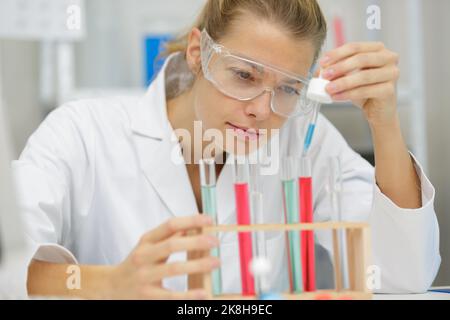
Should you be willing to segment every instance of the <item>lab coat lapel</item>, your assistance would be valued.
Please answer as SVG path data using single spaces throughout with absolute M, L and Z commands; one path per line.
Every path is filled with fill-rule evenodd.
M 168 136 L 159 141 L 139 139 L 138 144 L 140 161 L 142 170 L 149 182 L 153 187 L 169 210 L 175 216 L 186 216 L 198 213 L 198 210 L 184 161 L 179 161 L 179 163 L 175 163 L 174 154 L 180 154 L 180 148 L 178 142 L 172 142 Z
M 167 62 L 158 76 L 149 88 L 146 94 L 140 102 L 135 108 L 130 109 L 131 130 L 132 130 L 137 153 L 143 173 L 147 179 L 173 216 L 185 216 L 195 214 L 198 210 L 184 160 L 181 155 L 181 149 L 168 120 L 166 108 L 165 81 L 164 75 Z

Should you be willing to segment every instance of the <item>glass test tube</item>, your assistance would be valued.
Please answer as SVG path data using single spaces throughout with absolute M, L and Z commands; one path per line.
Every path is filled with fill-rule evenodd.
M 311 162 L 309 157 L 302 157 L 300 160 L 299 194 L 300 206 L 300 218 L 303 223 L 313 223 L 313 204 L 312 181 L 312 177 Z M 303 280 L 305 291 L 310 292 L 316 290 L 315 273 L 315 253 L 314 232 L 310 230 L 306 231 L 302 231 L 301 237 L 302 251 Z
M 251 198 L 252 207 L 252 211 L 253 215 L 256 219 L 255 224 L 263 224 L 263 197 L 262 193 L 253 192 Z M 267 259 L 266 243 L 264 231 L 257 231 L 256 234 L 256 246 L 255 257 L 259 258 L 263 258 Z M 256 288 L 258 295 L 262 294 L 269 291 L 269 282 L 266 274 L 258 279 L 255 279 Z
M 251 219 L 254 224 L 264 224 L 263 207 L 263 195 L 260 189 L 259 168 L 260 170 L 259 164 L 250 164 L 250 197 L 251 215 Z M 265 235 L 264 231 L 257 231 L 252 235 L 254 257 L 262 259 L 267 258 L 267 254 L 266 245 Z M 269 285 L 265 276 L 258 279 L 255 275 L 255 286 L 256 292 L 260 295 L 265 292 L 269 289 Z
M 217 208 L 216 195 L 216 176 L 215 163 L 214 159 L 207 159 L 203 160 L 200 160 L 200 171 L 201 189 L 202 201 L 203 213 L 209 215 L 213 220 L 213 222 L 216 226 L 218 223 Z M 212 271 L 212 280 L 213 294 L 217 295 L 221 294 L 222 288 L 221 269 L 219 268 Z M 211 255 L 220 259 L 220 247 L 211 249 Z M 215 236 L 218 237 L 217 233 Z
M 234 185 L 236 206 L 237 220 L 238 225 L 247 225 L 251 224 L 249 190 L 249 168 L 247 160 L 236 158 L 234 164 Z M 254 295 L 255 293 L 254 279 L 250 271 L 250 265 L 252 258 L 252 232 L 239 232 L 238 236 L 240 261 L 242 292 L 243 295 Z
M 333 215 L 333 220 L 340 222 L 343 221 L 342 212 L 342 176 L 341 165 L 339 157 L 329 157 L 329 170 L 330 172 L 328 189 L 330 194 L 330 200 L 332 205 Z M 350 285 L 349 281 L 348 258 L 347 254 L 347 250 L 346 233 L 344 229 L 340 229 L 338 232 L 340 271 L 341 269 L 342 283 L 342 289 L 349 289 Z
M 298 186 L 296 164 L 295 158 L 291 157 L 288 157 L 282 160 L 282 172 L 283 200 L 286 224 L 295 224 L 300 222 L 298 199 Z M 288 254 L 290 265 L 290 276 L 291 290 L 295 293 L 299 293 L 303 292 L 303 282 L 301 254 L 301 240 L 300 233 L 296 231 L 288 231 Z

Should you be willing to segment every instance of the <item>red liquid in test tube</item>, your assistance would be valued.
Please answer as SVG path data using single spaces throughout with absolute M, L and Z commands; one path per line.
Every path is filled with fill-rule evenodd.
M 242 292 L 243 295 L 255 295 L 255 290 L 254 279 L 249 269 L 250 263 L 252 259 L 252 236 L 251 232 L 240 232 L 238 235 L 239 246 Z M 242 179 L 239 178 L 241 168 L 236 168 L 237 172 L 237 178 L 234 185 L 236 205 L 237 221 L 238 225 L 247 225 L 251 224 L 250 206 L 249 197 L 249 186 L 247 182 L 241 182 L 242 180 L 246 180 L 246 178 Z M 239 163 L 237 166 L 241 166 Z
M 313 201 L 312 184 L 311 169 L 309 159 L 304 158 L 301 165 L 302 171 L 299 178 L 300 216 L 301 223 L 313 223 Z M 315 258 L 314 235 L 314 231 L 302 231 L 301 235 L 302 253 L 303 277 L 304 289 L 308 292 L 316 290 L 315 273 Z

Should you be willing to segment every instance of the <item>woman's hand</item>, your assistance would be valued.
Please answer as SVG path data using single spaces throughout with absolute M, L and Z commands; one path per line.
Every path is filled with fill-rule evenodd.
M 110 275 L 110 286 L 109 290 L 112 294 L 111 298 L 128 299 L 206 299 L 206 293 L 202 290 L 193 290 L 185 292 L 173 292 L 162 288 L 162 279 L 182 275 L 209 272 L 218 267 L 221 262 L 216 258 L 210 257 L 184 262 L 167 263 L 167 259 L 172 253 L 187 251 L 207 250 L 219 246 L 218 240 L 211 236 L 204 235 L 186 236 L 188 231 L 211 225 L 212 221 L 209 217 L 201 215 L 188 217 L 176 218 L 170 220 L 142 237 L 136 247 L 123 263 L 114 268 Z
M 373 42 L 365 43 L 350 43 L 329 52 L 325 56 L 321 61 L 321 66 L 323 70 L 323 77 L 331 81 L 327 87 L 327 91 L 335 101 L 349 100 L 354 104 L 362 109 L 371 129 L 375 155 L 375 171 L 376 181 L 381 191 L 399 207 L 413 209 L 422 207 L 421 199 L 420 180 L 415 169 L 414 164 L 402 135 L 397 109 L 396 84 L 399 77 L 398 58 L 397 54 L 386 49 L 382 43 Z
M 362 109 L 372 129 L 380 127 L 391 126 L 397 121 L 397 111 L 396 84 L 399 77 L 399 71 L 398 64 L 399 58 L 397 54 L 385 48 L 384 44 L 377 42 L 365 42 L 361 43 L 350 43 L 328 52 L 321 61 L 321 67 L 323 71 L 323 77 L 331 81 L 327 88 L 327 92 L 332 96 L 333 100 L 338 101 L 350 100 L 354 104 Z

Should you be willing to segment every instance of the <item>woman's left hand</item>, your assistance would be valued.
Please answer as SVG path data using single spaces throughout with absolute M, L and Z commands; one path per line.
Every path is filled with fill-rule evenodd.
M 396 86 L 400 71 L 398 67 L 399 58 L 397 54 L 385 48 L 384 43 L 374 42 L 363 42 L 361 43 L 350 43 L 328 52 L 321 61 L 321 67 L 323 71 L 323 77 L 331 82 L 327 87 L 327 91 L 335 101 L 350 101 L 364 111 L 365 116 L 372 128 L 382 127 L 391 124 L 397 120 L 397 109 Z

